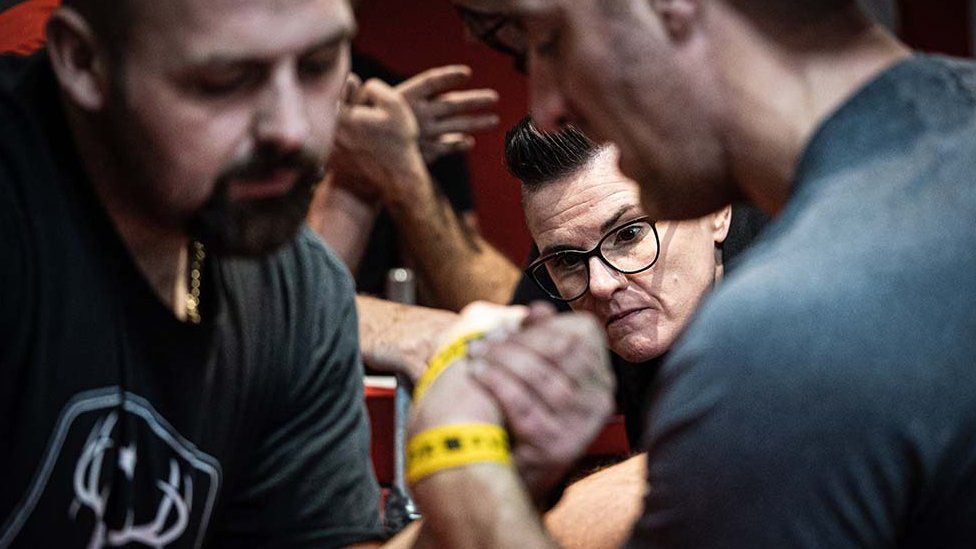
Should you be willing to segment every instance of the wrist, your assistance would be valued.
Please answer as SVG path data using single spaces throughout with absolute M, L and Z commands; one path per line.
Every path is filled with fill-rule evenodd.
M 382 202 L 392 211 L 416 211 L 418 207 L 434 203 L 433 199 L 437 194 L 430 174 L 418 148 L 400 162 L 390 165 L 386 174 L 387 184 L 383 185 Z
M 504 427 L 491 423 L 455 423 L 430 428 L 412 436 L 408 443 L 406 452 L 407 464 L 406 477 L 409 484 L 413 485 L 440 472 L 481 463 L 492 463 L 511 468 L 512 460 L 508 435 Z
M 504 419 L 494 400 L 472 380 L 468 370 L 466 360 L 462 360 L 457 364 L 444 371 L 430 386 L 420 399 L 414 399 L 407 427 L 407 435 L 409 439 L 427 430 L 449 424 L 476 423 L 503 425 Z

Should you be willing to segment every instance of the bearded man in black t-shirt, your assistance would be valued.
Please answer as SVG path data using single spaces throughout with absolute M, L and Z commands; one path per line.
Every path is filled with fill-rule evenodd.
M 337 547 L 379 538 L 378 489 L 370 467 L 352 286 L 347 272 L 301 223 L 331 144 L 355 21 L 346 0 L 285 1 L 194 0 L 101 2 L 67 0 L 48 23 L 47 50 L 28 58 L 0 57 L 0 401 L 0 471 L 0 547 L 257 545 Z

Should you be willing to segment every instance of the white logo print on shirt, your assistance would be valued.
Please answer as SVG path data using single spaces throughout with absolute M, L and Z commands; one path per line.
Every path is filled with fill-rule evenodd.
M 183 437 L 143 398 L 112 387 L 78 394 L 64 407 L 30 488 L 13 514 L 0 527 L 0 549 L 13 543 L 45 545 L 66 539 L 76 539 L 90 548 L 115 547 L 130 545 L 154 547 L 198 547 L 202 545 L 221 484 L 221 465 Z
M 134 511 L 128 508 L 123 528 L 116 530 L 110 529 L 103 518 L 111 486 L 102 482 L 102 466 L 106 451 L 114 447 L 116 443 L 112 436 L 113 431 L 118 420 L 118 413 L 113 411 L 94 425 L 75 468 L 73 483 L 76 498 L 72 504 L 70 514 L 74 519 L 82 507 L 86 508 L 95 516 L 95 527 L 88 547 L 93 548 L 123 546 L 130 543 L 141 543 L 151 547 L 164 547 L 177 540 L 186 530 L 192 505 L 193 488 L 191 475 L 181 475 L 181 469 L 176 459 L 170 459 L 169 477 L 165 480 L 156 480 L 161 497 L 155 516 L 151 521 L 141 524 L 134 524 Z M 130 444 L 118 449 L 117 466 L 129 482 L 133 481 L 138 454 L 136 445 Z

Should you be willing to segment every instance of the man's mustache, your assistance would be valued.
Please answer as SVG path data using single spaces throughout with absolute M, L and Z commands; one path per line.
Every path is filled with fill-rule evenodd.
M 233 180 L 246 179 L 259 179 L 269 177 L 279 170 L 292 170 L 305 177 L 316 176 L 320 178 L 324 173 L 324 162 L 307 149 L 299 149 L 291 151 L 282 151 L 274 149 L 259 149 L 254 153 L 245 158 L 234 162 L 219 173 L 216 180 L 220 183 L 227 183 Z

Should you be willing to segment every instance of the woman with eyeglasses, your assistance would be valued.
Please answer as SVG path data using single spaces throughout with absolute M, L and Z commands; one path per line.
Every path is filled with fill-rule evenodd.
M 613 350 L 618 390 L 618 406 L 625 416 L 630 444 L 636 449 L 644 412 L 645 394 L 662 359 L 677 338 L 710 288 L 722 278 L 729 256 L 739 253 L 765 222 L 750 210 L 736 207 L 736 222 L 732 224 L 732 206 L 698 219 L 679 222 L 653 220 L 640 209 L 638 185 L 618 172 L 615 147 L 596 145 L 571 126 L 556 133 L 540 132 L 527 117 L 506 135 L 506 160 L 510 171 L 522 182 L 522 201 L 526 223 L 540 254 L 526 266 L 524 280 L 516 292 L 515 302 L 524 303 L 543 296 L 561 307 L 593 313 L 605 328 L 609 347 Z M 572 547 L 611 547 L 624 540 L 641 507 L 645 461 L 642 454 L 571 484 L 560 504 L 545 518 L 550 532 L 560 543 Z

